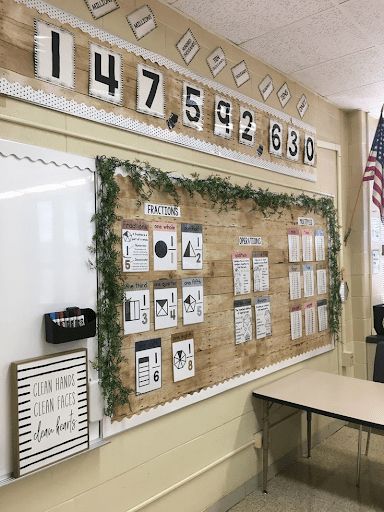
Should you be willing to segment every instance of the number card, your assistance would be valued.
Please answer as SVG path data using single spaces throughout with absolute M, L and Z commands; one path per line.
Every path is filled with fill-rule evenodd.
M 248 294 L 251 290 L 250 281 L 250 256 L 246 253 L 238 252 L 234 252 L 232 255 L 233 268 L 234 284 L 234 295 Z
M 304 151 L 304 162 L 305 164 L 313 166 L 315 162 L 315 146 L 314 137 L 306 134 L 305 136 Z
M 203 247 L 202 224 L 187 224 L 181 223 L 182 245 L 182 269 L 203 269 Z
M 317 272 L 317 291 L 318 295 L 324 294 L 327 293 L 327 273 L 326 269 L 318 269 Z
M 149 286 L 147 281 L 133 284 L 128 284 L 124 293 L 125 298 L 123 307 L 124 329 L 124 335 L 149 331 L 150 327 L 150 309 Z
M 12 363 L 11 370 L 15 393 L 14 421 L 15 425 L 15 476 L 22 476 L 87 449 L 89 445 L 88 420 L 87 357 L 86 348 L 49 356 Z
M 291 94 L 288 87 L 287 83 L 284 83 L 280 89 L 278 90 L 277 95 L 279 99 L 281 106 L 284 108 L 289 101 L 291 97 Z
M 229 100 L 216 95 L 215 98 L 215 105 L 214 128 L 214 134 L 227 139 L 231 138 L 233 129 L 232 114 L 232 102 Z
M 154 264 L 154 270 L 177 270 L 177 237 L 176 224 L 170 223 L 157 222 L 153 224 L 153 242 Z
M 327 301 L 328 300 L 324 299 L 323 300 L 317 301 L 318 323 L 318 328 L 319 332 L 323 331 L 328 329 L 328 310 Z
M 190 63 L 197 53 L 199 51 L 200 47 L 198 43 L 191 30 L 189 28 L 188 30 L 177 43 L 176 46 L 180 54 L 187 65 Z
M 173 369 L 173 378 L 174 382 L 181 381 L 193 377 L 195 374 L 194 347 L 194 342 L 192 333 L 180 333 L 172 337 L 172 345 Z M 174 340 L 180 340 L 178 341 L 173 341 Z
M 137 65 L 137 111 L 156 117 L 164 118 L 165 114 L 165 105 L 164 82 L 163 73 L 151 67 L 140 64 Z
M 214 78 L 215 77 L 219 74 L 219 73 L 226 65 L 227 64 L 224 52 L 222 48 L 218 46 L 207 58 L 207 63 Z
M 90 48 L 89 95 L 115 104 L 121 104 L 123 100 L 122 59 L 121 55 L 95 44 L 91 43 Z
M 177 325 L 177 286 L 176 281 L 164 280 L 154 281 L 154 299 L 155 321 L 155 330 L 178 326 Z
M 92 15 L 96 19 L 98 19 L 105 15 L 110 13 L 115 10 L 119 8 L 118 3 L 114 0 L 104 0 L 100 1 L 90 0 L 85 0 L 88 7 Z
M 123 272 L 145 272 L 149 271 L 149 247 L 148 226 L 144 221 L 130 220 L 122 220 L 122 254 Z
M 252 147 L 255 143 L 256 127 L 255 116 L 254 111 L 240 105 L 240 112 L 239 135 L 239 143 L 247 145 Z
M 316 230 L 315 231 L 315 249 L 316 261 L 324 261 L 325 259 L 325 245 L 324 232 L 322 229 L 318 229 Z
M 289 271 L 289 286 L 290 300 L 296 300 L 301 298 L 301 277 L 300 270 L 299 266 L 291 265 L 290 264 Z
M 250 76 L 245 62 L 244 60 L 239 63 L 233 67 L 231 69 L 233 76 L 234 79 L 237 86 L 238 87 L 242 86 L 245 83 L 250 79 Z
M 126 16 L 126 18 L 131 28 L 134 33 L 137 40 L 139 40 L 143 37 L 148 34 L 156 28 L 156 21 L 153 13 L 151 9 L 148 5 L 144 5 Z
M 204 322 L 204 301 L 203 278 L 194 278 L 186 278 L 182 280 L 182 289 L 183 311 L 183 324 L 186 325 L 200 323 Z
M 252 310 L 251 299 L 234 300 L 235 331 L 235 345 L 240 344 L 252 340 L 253 335 L 252 332 Z
M 303 94 L 299 101 L 297 105 L 297 109 L 299 114 L 301 118 L 303 118 L 307 110 L 309 105 L 308 104 L 306 96 Z
M 303 275 L 304 293 L 304 297 L 310 297 L 314 295 L 314 278 L 313 265 L 311 264 L 305 264 L 307 265 L 303 265 Z
M 302 245 L 303 261 L 311 261 L 314 259 L 313 256 L 313 235 L 311 230 L 307 229 L 303 229 L 302 232 Z
M 272 155 L 277 156 L 282 156 L 282 139 L 283 129 L 282 124 L 276 121 L 271 119 L 270 121 L 269 142 L 269 151 Z
M 301 261 L 300 252 L 300 233 L 299 229 L 295 228 L 291 228 L 289 229 L 288 230 L 288 246 L 289 258 L 289 262 L 297 262 Z
M 35 65 L 35 77 L 53 84 L 69 88 L 74 88 L 75 84 L 75 74 L 74 57 L 75 53 L 74 46 L 74 38 L 71 33 L 52 25 L 36 20 L 35 25 L 34 51 Z
M 272 327 L 270 305 L 270 297 L 260 297 L 255 299 L 255 309 L 256 331 L 256 339 L 261 339 L 272 335 Z
M 203 116 L 204 94 L 204 90 L 196 86 L 183 82 L 182 110 L 183 116 L 182 115 L 183 125 L 185 126 L 193 128 L 199 131 L 203 131 Z
M 161 388 L 161 371 L 162 373 L 161 358 L 162 353 L 161 346 L 161 338 L 156 338 L 154 339 L 144 340 L 135 343 L 136 371 L 136 394 L 142 394 L 157 389 Z
M 302 313 L 301 306 L 295 306 L 290 309 L 290 317 L 291 335 L 291 339 L 293 340 L 298 339 L 302 337 Z
M 269 290 L 269 265 L 268 252 L 264 251 L 260 252 L 253 252 L 253 271 L 254 291 L 256 292 Z
M 264 101 L 268 98 L 273 91 L 274 89 L 273 81 L 270 75 L 266 75 L 265 77 L 260 83 L 258 87 L 261 95 Z
M 305 332 L 306 336 L 313 335 L 316 331 L 315 305 L 312 301 L 303 305 L 304 309 L 305 327 Z
M 299 157 L 300 147 L 300 135 L 299 131 L 294 128 L 290 126 L 288 126 L 287 149 L 287 153 L 286 151 L 287 158 L 293 161 L 298 161 Z

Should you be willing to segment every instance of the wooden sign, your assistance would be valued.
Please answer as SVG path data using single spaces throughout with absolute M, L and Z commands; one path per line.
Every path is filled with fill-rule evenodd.
M 58 354 L 16 362 L 11 365 L 13 388 L 14 453 L 15 468 L 14 476 L 19 477 L 56 462 L 89 448 L 88 416 L 87 365 L 87 353 L 86 348 Z

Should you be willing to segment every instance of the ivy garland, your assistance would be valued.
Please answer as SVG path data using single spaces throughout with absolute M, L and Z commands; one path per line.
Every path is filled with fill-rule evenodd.
M 114 177 L 117 168 L 122 168 L 138 195 L 138 205 L 144 200 L 149 200 L 154 190 L 167 194 L 178 204 L 179 200 L 179 190 L 185 190 L 192 198 L 196 193 L 208 199 L 219 212 L 237 208 L 240 201 L 249 200 L 253 203 L 252 210 L 260 212 L 266 217 L 282 214 L 284 210 L 296 207 L 304 209 L 305 213 L 311 212 L 322 216 L 326 219 L 329 237 L 329 262 L 330 280 L 329 303 L 329 327 L 337 342 L 339 338 L 341 306 L 339 291 L 341 276 L 338 263 L 338 253 L 340 249 L 339 227 L 335 208 L 332 199 L 327 197 L 315 198 L 302 193 L 298 195 L 271 192 L 260 188 L 254 189 L 251 183 L 242 186 L 233 184 L 226 178 L 215 175 L 202 179 L 195 173 L 191 178 L 175 176 L 145 162 L 122 160 L 103 156 L 97 158 L 96 167 L 99 181 L 98 194 L 98 209 L 93 219 L 96 226 L 91 250 L 96 254 L 96 264 L 100 279 L 98 289 L 98 328 L 99 354 L 94 366 L 98 369 L 106 404 L 106 415 L 113 416 L 117 406 L 127 404 L 130 390 L 124 386 L 120 376 L 120 365 L 125 360 L 121 352 L 122 344 L 122 335 L 119 317 L 119 312 L 124 296 L 124 286 L 119 265 L 119 251 L 120 240 L 114 231 L 114 225 L 119 220 L 116 214 L 118 204 L 119 188 Z

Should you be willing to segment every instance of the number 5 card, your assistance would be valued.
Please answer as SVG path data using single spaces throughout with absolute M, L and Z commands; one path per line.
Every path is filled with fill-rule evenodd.
M 139 333 L 149 331 L 150 327 L 150 314 L 149 291 L 148 282 L 143 282 L 127 285 L 125 292 L 125 299 L 123 308 L 124 328 L 124 335 L 128 334 Z

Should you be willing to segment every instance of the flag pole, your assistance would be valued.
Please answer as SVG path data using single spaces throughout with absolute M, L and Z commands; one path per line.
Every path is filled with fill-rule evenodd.
M 347 242 L 352 230 L 352 225 L 357 205 L 360 195 L 362 187 L 364 180 L 364 174 L 363 172 L 362 177 L 360 183 L 359 189 L 357 194 L 354 206 L 348 226 L 348 228 L 345 235 L 344 236 L 343 240 L 346 247 L 347 243 Z M 381 119 L 383 115 L 384 105 L 383 103 L 381 110 L 379 119 Z

